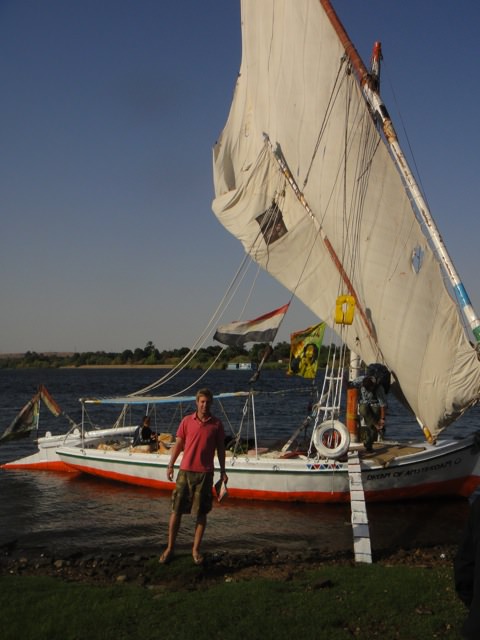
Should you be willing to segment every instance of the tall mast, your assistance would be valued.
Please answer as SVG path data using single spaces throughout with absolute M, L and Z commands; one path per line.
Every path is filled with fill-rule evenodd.
M 381 125 L 385 138 L 397 167 L 406 184 L 419 215 L 422 219 L 432 244 L 453 288 L 458 303 L 470 327 L 477 342 L 477 349 L 480 345 L 480 321 L 473 307 L 469 297 L 444 243 L 439 231 L 399 144 L 398 139 L 387 109 L 378 92 L 379 77 L 369 73 L 334 10 L 329 0 L 319 0 L 325 12 L 336 32 L 342 44 L 360 83 L 365 98 L 373 115 Z
M 381 91 L 380 90 L 380 74 L 382 55 L 380 42 L 375 42 L 372 53 L 371 60 L 371 68 L 370 75 L 375 84 L 377 92 Z

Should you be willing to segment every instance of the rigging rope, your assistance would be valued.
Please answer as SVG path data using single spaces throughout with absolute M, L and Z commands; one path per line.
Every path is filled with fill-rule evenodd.
M 213 329 L 229 307 L 242 282 L 243 282 L 252 263 L 250 256 L 245 255 L 226 292 L 215 310 L 206 326 L 191 348 L 178 364 L 177 364 L 162 377 L 145 387 L 129 394 L 132 397 L 141 396 L 151 392 L 171 381 L 188 366 L 195 357 L 198 350 L 204 345 L 211 335 Z M 223 347 L 208 368 L 202 375 L 185 388 L 172 394 L 172 397 L 181 395 L 200 382 L 214 366 L 226 348 Z M 252 294 L 253 284 L 244 305 L 242 313 L 245 309 L 246 305 Z M 261 267 L 258 264 L 255 282 Z

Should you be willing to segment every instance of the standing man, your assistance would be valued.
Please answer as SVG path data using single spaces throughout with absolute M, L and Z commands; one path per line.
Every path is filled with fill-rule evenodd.
M 168 562 L 173 555 L 177 535 L 180 527 L 182 515 L 193 512 L 196 518 L 192 555 L 194 563 L 200 565 L 203 561 L 200 548 L 207 521 L 207 515 L 212 507 L 212 495 L 214 472 L 214 458 L 216 450 L 220 466 L 221 479 L 227 484 L 228 479 L 225 469 L 225 458 L 224 429 L 221 421 L 210 413 L 213 396 L 209 389 L 203 388 L 196 392 L 196 412 L 184 417 L 179 426 L 167 471 L 168 480 L 173 480 L 174 463 L 182 451 L 183 455 L 176 481 L 176 486 L 172 494 L 172 510 L 169 522 L 168 543 L 167 547 L 160 557 L 159 562 L 163 564 Z
M 379 436 L 383 439 L 385 431 L 385 416 L 387 405 L 386 394 L 383 386 L 379 380 L 373 375 L 366 375 L 362 379 L 358 379 L 353 382 L 354 387 L 359 385 L 360 396 L 358 409 L 359 413 L 364 420 L 367 434 L 364 443 L 366 451 L 370 453 L 373 451 L 373 444 Z

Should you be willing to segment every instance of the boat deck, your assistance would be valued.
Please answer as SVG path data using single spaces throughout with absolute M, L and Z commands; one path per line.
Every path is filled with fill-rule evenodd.
M 411 444 L 387 441 L 383 442 L 374 443 L 372 453 L 367 452 L 362 444 L 355 443 L 350 446 L 350 450 L 358 451 L 361 460 L 368 460 L 379 466 L 386 467 L 395 459 L 419 453 L 425 450 L 427 447 L 421 444 Z M 259 448 L 258 450 L 252 449 L 247 452 L 247 457 L 272 458 L 290 459 L 301 458 L 308 459 L 307 451 L 290 451 L 284 452 L 280 450 L 273 449 Z M 226 454 L 229 458 L 234 455 L 231 451 L 227 451 Z M 339 460 L 346 463 L 347 459 L 346 455 Z M 245 455 L 243 452 L 236 455 Z
M 374 443 L 372 453 L 367 452 L 362 444 L 352 444 L 349 450 L 357 450 L 361 460 L 370 461 L 376 466 L 387 467 L 393 460 L 425 451 L 426 446 L 387 441 Z M 90 443 L 87 448 L 95 448 L 105 450 L 115 450 L 128 449 L 131 453 L 159 455 L 168 453 L 172 443 L 160 440 L 157 448 L 150 445 L 138 445 L 134 447 L 128 442 Z M 236 453 L 226 451 L 227 459 L 235 456 L 265 459 L 308 459 L 307 451 L 291 451 L 283 452 L 277 449 L 260 448 Z M 339 462 L 347 462 L 347 455 L 339 459 Z

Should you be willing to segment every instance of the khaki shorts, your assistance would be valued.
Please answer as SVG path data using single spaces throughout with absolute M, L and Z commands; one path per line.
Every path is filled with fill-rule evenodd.
M 176 480 L 176 486 L 172 494 L 172 511 L 178 514 L 185 514 L 192 513 L 196 515 L 209 513 L 212 507 L 212 502 L 213 472 L 203 473 L 180 470 Z

